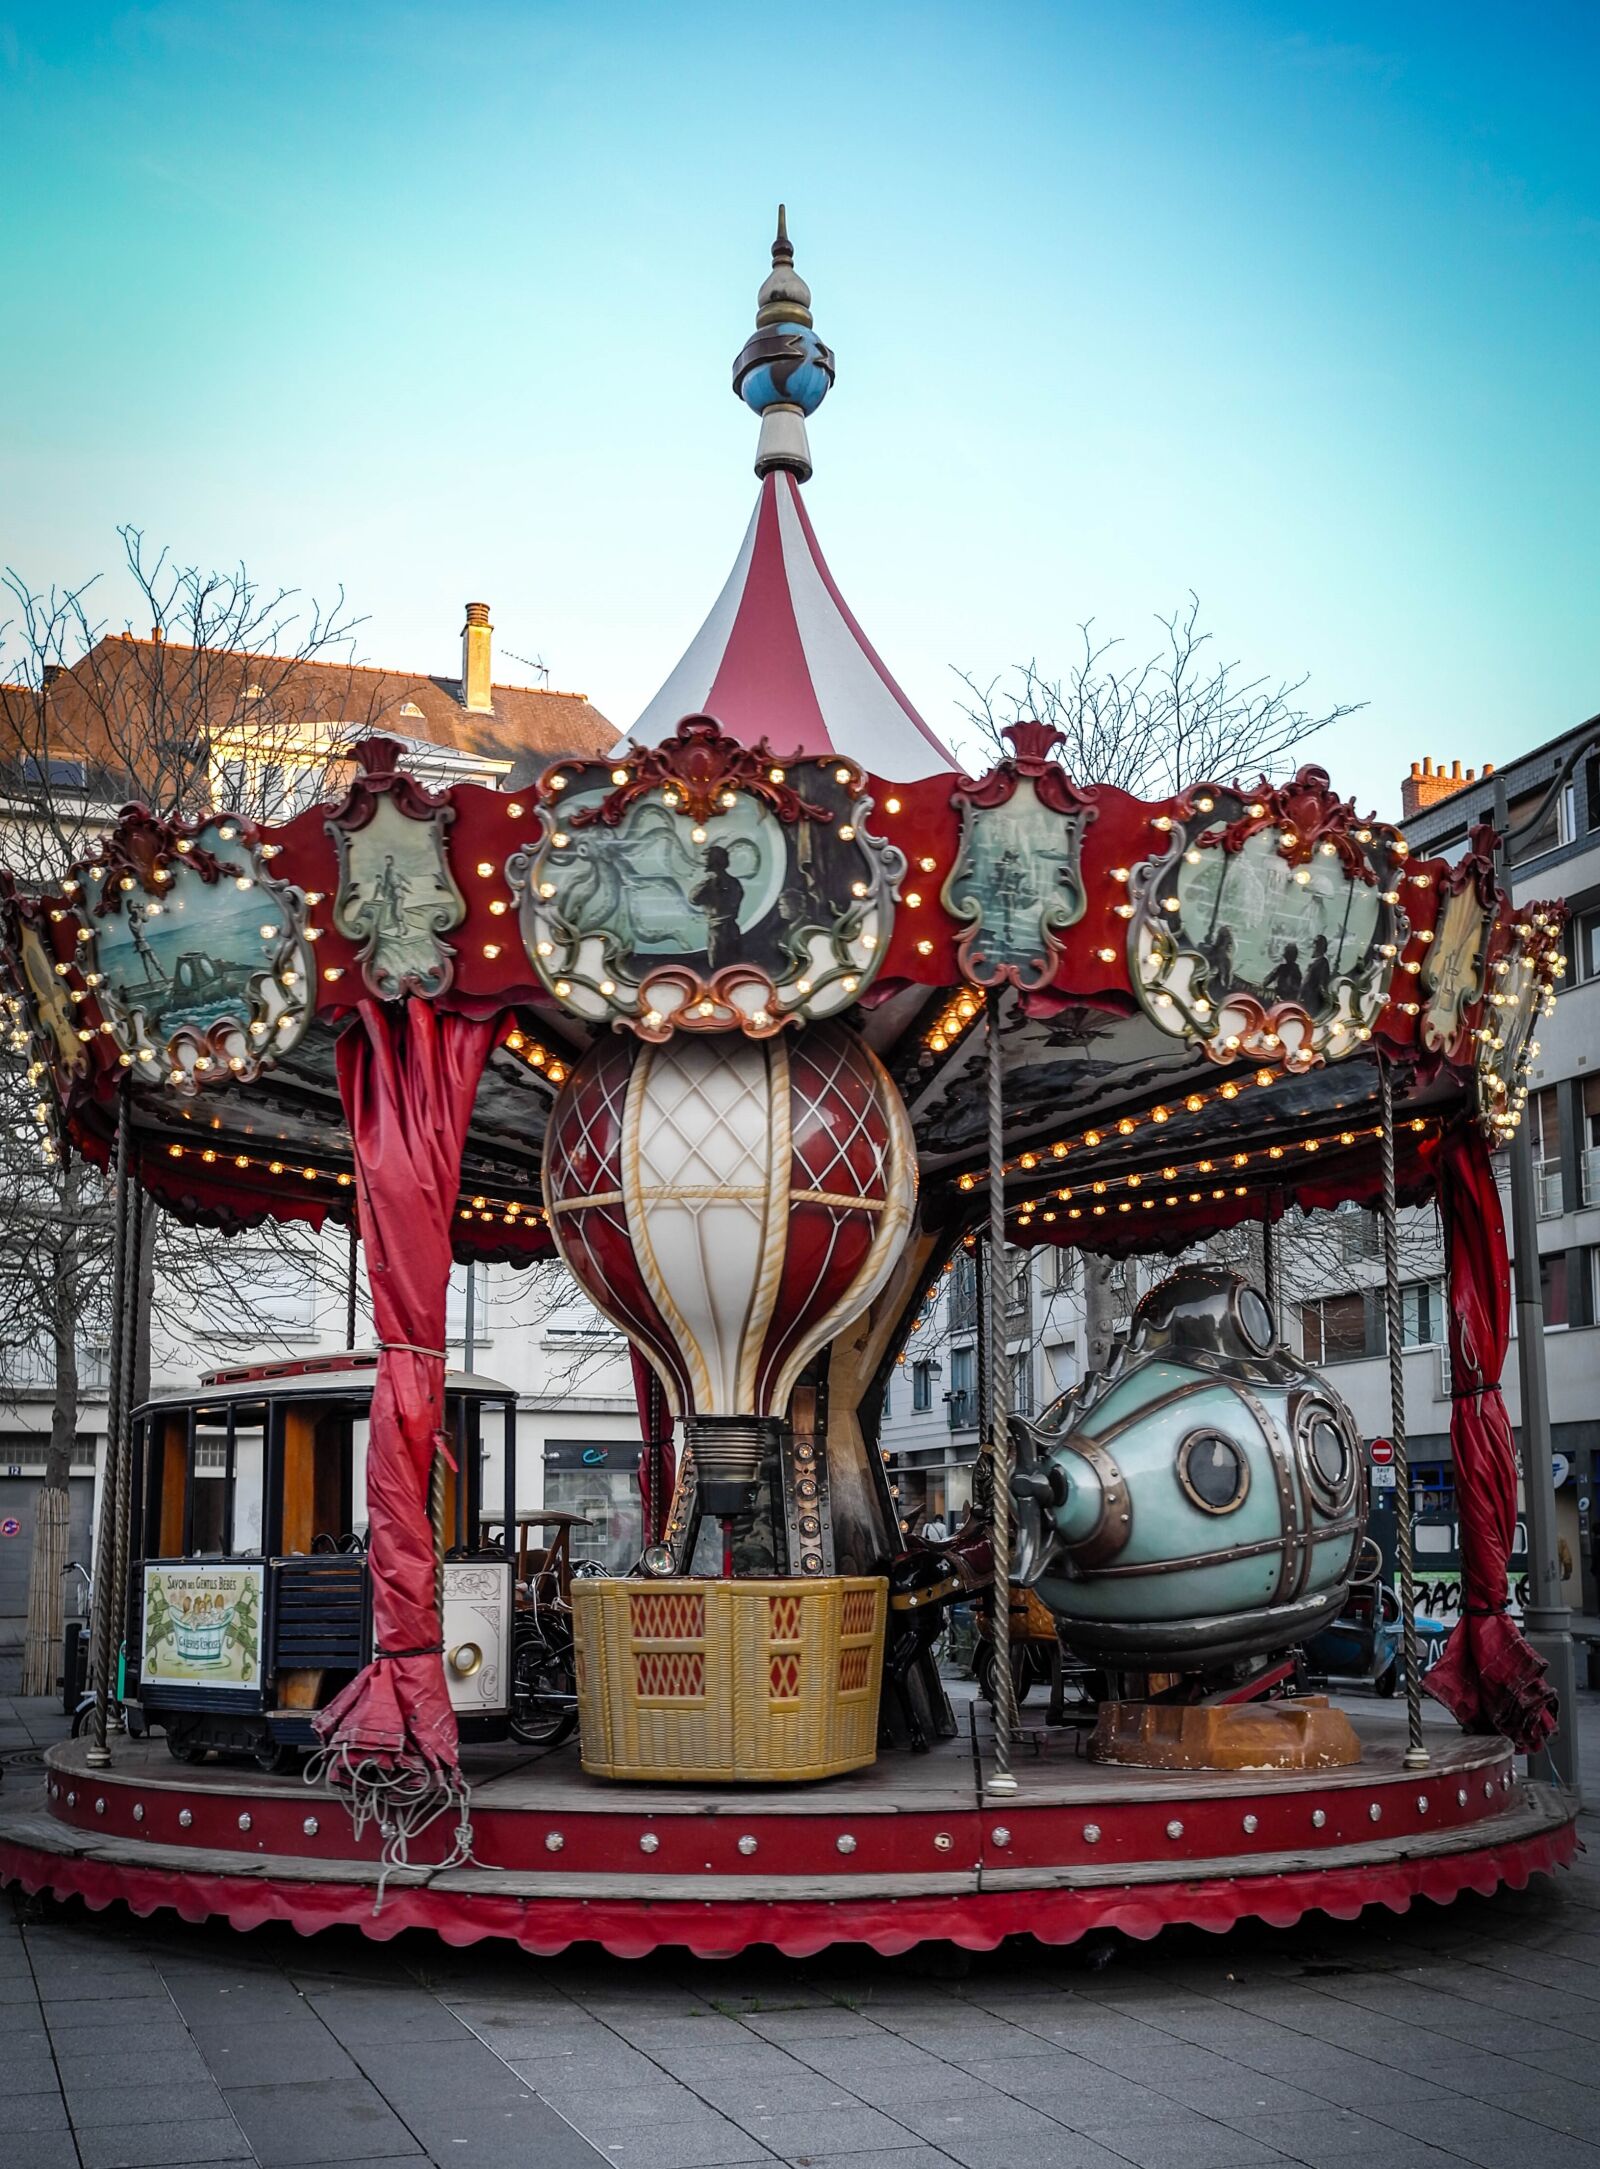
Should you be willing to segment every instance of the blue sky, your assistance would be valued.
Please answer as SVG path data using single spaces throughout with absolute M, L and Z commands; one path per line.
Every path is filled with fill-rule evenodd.
M 40 585 L 112 566 L 125 519 L 184 554 L 323 592 L 340 580 L 367 618 L 364 659 L 452 671 L 464 598 L 491 601 L 499 651 L 533 656 L 627 723 L 685 646 L 725 575 L 750 508 L 755 426 L 728 391 L 781 195 L 840 381 L 810 432 L 818 469 L 807 502 L 844 593 L 935 728 L 952 726 L 955 663 L 986 676 L 1027 655 L 1059 668 L 1083 616 L 1139 645 L 1193 586 L 1223 649 L 1262 673 L 1312 673 L 1311 696 L 1370 703 L 1323 751 L 1341 784 L 1388 810 L 1411 757 L 1500 759 L 1600 708 L 1599 133 L 1600 11 L 1592 7 L 1181 5 L 832 7 L 258 4 L 0 5 L 1 218 L 9 276 L 0 390 L 0 555 Z

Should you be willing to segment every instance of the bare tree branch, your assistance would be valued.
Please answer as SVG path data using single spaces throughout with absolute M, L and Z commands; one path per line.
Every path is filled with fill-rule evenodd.
M 967 692 L 961 707 L 984 754 L 999 759 L 1006 751 L 1004 727 L 1028 717 L 1050 724 L 1063 735 L 1058 757 L 1077 781 L 1108 784 L 1142 797 L 1166 797 L 1203 780 L 1223 782 L 1254 768 L 1271 776 L 1292 766 L 1307 738 L 1363 706 L 1341 703 L 1317 714 L 1297 700 L 1309 681 L 1242 677 L 1238 661 L 1219 661 L 1211 651 L 1212 634 L 1202 629 L 1200 599 L 1191 592 L 1185 605 L 1156 620 L 1165 635 L 1159 649 L 1142 661 L 1120 664 L 1120 639 L 1098 635 L 1092 619 L 1078 625 L 1078 652 L 1063 676 L 1051 676 L 1034 660 L 985 681 L 966 671 L 955 672 Z

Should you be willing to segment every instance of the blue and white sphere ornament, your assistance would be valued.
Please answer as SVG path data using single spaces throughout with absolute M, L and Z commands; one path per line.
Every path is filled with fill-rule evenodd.
M 795 323 L 781 323 L 756 333 L 741 354 L 735 390 L 753 412 L 760 416 L 776 404 L 792 406 L 808 417 L 816 412 L 834 381 L 834 357 L 811 327 Z
M 759 292 L 755 331 L 733 364 L 733 390 L 763 422 L 755 469 L 762 474 L 785 469 L 804 481 L 812 472 L 804 421 L 817 411 L 835 379 L 834 354 L 815 333 L 809 287 L 794 269 L 793 248 L 787 235 L 785 208 L 780 205 L 771 269 Z

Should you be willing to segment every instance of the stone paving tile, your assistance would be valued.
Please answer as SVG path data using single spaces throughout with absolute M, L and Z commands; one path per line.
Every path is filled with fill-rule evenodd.
M 162 2042 L 180 2042 L 187 2036 L 184 2021 L 167 1996 L 123 1998 L 113 1995 L 98 2000 L 74 1999 L 41 2003 L 41 2011 L 54 2039 L 69 2039 L 76 2045 L 98 2040 L 109 2052 L 115 2035 L 136 2036 L 155 2045 Z
M 900 2144 L 914 2144 L 917 2137 L 902 2122 L 860 2102 L 842 2107 L 808 2106 L 797 2109 L 782 2109 L 753 2105 L 741 2111 L 727 2110 L 728 2120 L 749 2133 L 764 2149 L 782 2157 L 798 2149 L 828 2153 L 886 2151 Z
M 60 2094 L 60 2075 L 56 2060 L 44 2035 L 15 2033 L 0 2020 L 0 2037 L 4 2043 L 4 2064 L 0 2079 L 6 2096 L 39 2093 Z
M 135 2127 L 146 2123 L 159 2125 L 226 2119 L 229 2113 L 219 2090 L 212 2084 L 190 2083 L 182 2086 L 140 2085 L 105 2088 L 92 2068 L 77 2078 L 67 2078 L 66 2101 L 75 2130 Z
M 254 2160 L 251 2149 L 239 2127 L 231 2116 L 187 2123 L 144 2124 L 132 2127 L 95 2127 L 75 2134 L 83 2169 L 185 2169 L 185 2165 Z
M 106 2089 L 147 2085 L 178 2087 L 207 2083 L 208 2075 L 204 2061 L 191 2042 L 181 2049 L 158 2047 L 147 2051 L 120 2044 L 116 2053 L 104 2054 L 91 2042 L 80 2049 L 59 2049 L 61 2071 L 92 2073 L 95 2082 Z
M 932 2147 L 915 2143 L 907 2147 L 877 2152 L 857 2152 L 825 2154 L 809 2151 L 781 2158 L 789 2165 L 804 2165 L 804 2169 L 950 2169 L 956 2158 Z
M 1534 2169 L 1600 2169 L 1600 2145 L 1558 2132 L 1545 2125 L 1486 2104 L 1457 2101 L 1446 2105 L 1397 2103 L 1386 2108 L 1383 2120 L 1413 2137 L 1453 2152 L 1482 2169 L 1507 2169 L 1526 2162 Z
M 81 2169 L 81 2159 L 75 2142 L 69 2133 L 20 2131 L 14 2136 L 7 2134 L 5 2159 L 6 2169 Z
M 456 2015 L 424 1992 L 407 1988 L 388 1990 L 353 1986 L 318 1990 L 308 1998 L 316 2015 L 342 2043 L 442 2040 L 458 2036 L 462 2025 Z
M 872 2038 L 883 2031 L 877 2022 L 858 2011 L 837 2004 L 822 2004 L 810 2009 L 752 2013 L 745 2021 L 748 2030 L 768 2040 L 788 2046 L 825 2038 Z
M 404 2123 L 365 2077 L 353 2072 L 341 2079 L 301 2081 L 288 2072 L 275 2083 L 226 2088 L 222 2096 L 247 2136 L 257 2159 L 268 2169 L 285 2169 L 330 2155 L 346 2160 L 421 2151 Z
M 1140 2169 L 1256 2169 L 1256 2165 L 1272 2165 L 1294 2159 L 1275 2146 L 1190 2114 L 1176 2120 L 1126 2122 L 1086 2135 Z
M 0 2090 L 4 2090 L 4 2098 L 0 2102 L 0 2147 L 8 2146 L 13 2133 L 37 2134 L 68 2131 L 69 2125 L 68 2111 L 59 2089 L 12 2095 L 6 2087 L 7 2072 L 0 2060 Z M 3 2054 L 3 2034 L 0 2034 L 0 2054 Z
M 970 2134 L 948 2142 L 951 2156 L 964 2169 L 1128 2169 L 1128 2156 L 1110 2151 L 1094 2140 L 1059 2127 L 1051 2136 L 1039 2141 L 1023 2137 Z
M 601 2107 L 584 2119 L 583 2136 L 600 2155 L 620 2169 L 732 2169 L 732 2165 L 781 2159 L 731 2120 L 706 2112 L 692 2119 L 666 2124 L 653 2121 L 637 2124 L 617 2124 Z M 480 2169 L 475 2158 L 471 2169 Z
M 313 2017 L 262 2024 L 207 2025 L 196 2029 L 192 2038 L 217 2084 L 224 2087 L 271 2083 L 290 2073 L 303 2080 L 331 2080 L 356 2069 L 351 2056 Z
M 1281 2150 L 1292 2159 L 1319 2169 L 1362 2155 L 1380 2157 L 1386 2146 L 1407 2144 L 1407 2137 L 1380 2121 L 1326 2106 L 1312 2110 L 1218 2112 L 1218 2120 L 1240 2135 Z

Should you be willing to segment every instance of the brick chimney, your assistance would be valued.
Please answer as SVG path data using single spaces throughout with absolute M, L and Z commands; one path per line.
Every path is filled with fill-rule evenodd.
M 465 607 L 465 623 L 462 634 L 462 704 L 469 712 L 486 714 L 493 713 L 491 651 L 492 628 L 489 617 L 489 606 L 482 602 L 468 602 Z
M 1436 765 L 1430 756 L 1420 762 L 1412 761 L 1410 775 L 1402 781 L 1402 818 L 1408 820 L 1478 781 L 1492 777 L 1494 764 L 1485 764 L 1481 779 L 1477 771 L 1469 766 L 1464 770 L 1459 759 L 1453 762 L 1448 773 L 1442 760 Z

